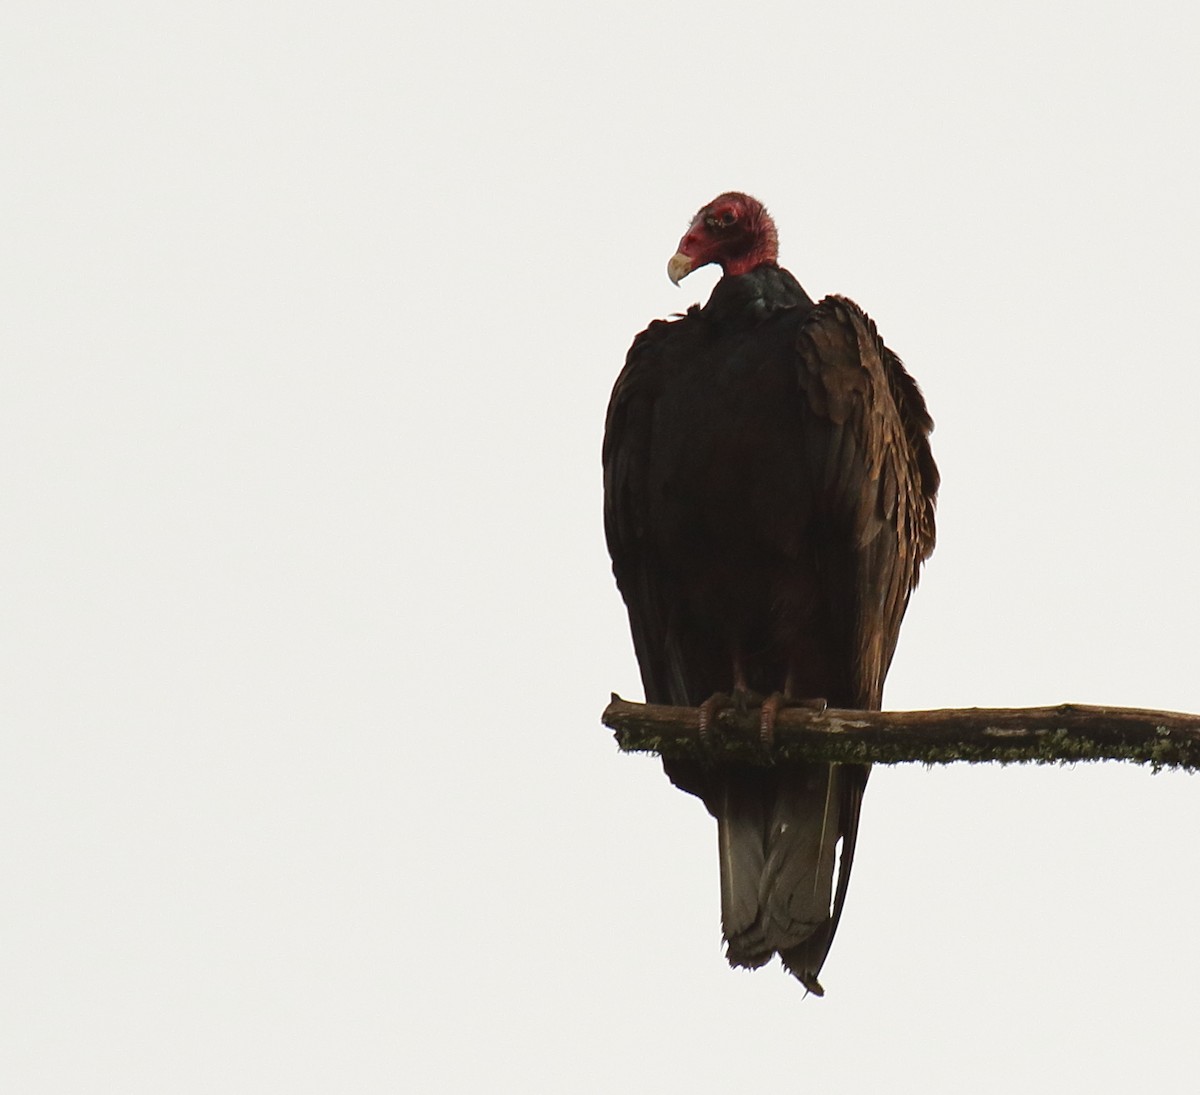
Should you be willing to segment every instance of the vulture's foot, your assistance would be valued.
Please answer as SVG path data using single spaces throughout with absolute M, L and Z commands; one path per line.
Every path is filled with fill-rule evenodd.
M 827 700 L 822 698 L 798 699 L 787 696 L 780 692 L 775 692 L 763 701 L 760 719 L 760 743 L 765 746 L 771 746 L 774 742 L 775 728 L 779 712 L 787 707 L 802 708 L 819 712 L 825 711 L 828 705 Z
M 761 695 L 747 688 L 735 686 L 731 693 L 716 693 L 699 705 L 699 734 L 702 741 L 707 741 L 710 737 L 712 729 L 716 726 L 720 712 L 726 708 L 731 708 L 741 715 L 745 715 L 757 708 L 764 702 Z
M 730 704 L 730 695 L 723 693 L 715 693 L 699 705 L 699 737 L 702 742 L 707 742 L 710 737 L 711 728 L 715 725 L 720 711 Z

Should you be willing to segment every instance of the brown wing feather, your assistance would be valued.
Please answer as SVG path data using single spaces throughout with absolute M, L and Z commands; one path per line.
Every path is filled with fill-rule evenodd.
M 669 605 L 647 542 L 648 501 L 647 476 L 654 403 L 660 381 L 659 357 L 674 325 L 662 320 L 654 322 L 634 340 L 611 394 L 606 420 L 603 451 L 605 531 L 616 580 L 628 605 L 633 640 L 648 702 L 691 704 L 680 682 L 673 680 L 667 642 Z
M 854 706 L 877 709 L 911 590 L 916 586 L 920 564 L 934 548 L 934 509 L 939 478 L 927 440 L 932 424 L 919 389 L 896 356 L 884 346 L 871 319 L 851 300 L 829 296 L 808 315 L 797 333 L 798 377 L 814 417 L 804 424 L 827 537 L 821 562 L 833 603 L 849 611 L 853 622 L 849 642 L 853 663 L 849 676 Z M 794 947 L 779 949 L 786 966 L 812 989 L 831 944 L 842 912 L 854 857 L 862 797 L 870 770 L 866 766 L 836 765 L 829 770 L 830 799 L 825 820 L 843 838 L 831 916 L 822 928 Z M 804 796 L 783 794 L 777 797 L 772 832 L 795 827 L 794 813 Z M 768 909 L 783 903 L 768 892 L 762 903 Z M 785 877 L 778 881 L 782 895 L 796 882 Z
M 821 500 L 830 532 L 829 571 L 841 587 L 832 594 L 840 606 L 854 606 L 854 706 L 877 709 L 908 598 L 917 582 L 920 564 L 932 551 L 935 537 L 934 508 L 939 477 L 927 441 L 932 425 L 920 391 L 899 360 L 882 342 L 873 322 L 854 302 L 833 295 L 822 300 L 799 328 L 796 342 L 799 378 L 814 415 L 810 443 Z

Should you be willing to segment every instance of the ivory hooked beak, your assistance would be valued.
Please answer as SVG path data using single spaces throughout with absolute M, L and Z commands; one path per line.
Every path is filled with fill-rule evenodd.
M 692 270 L 694 266 L 694 259 L 680 251 L 675 254 L 668 262 L 667 269 L 668 276 L 672 283 L 677 286 Z

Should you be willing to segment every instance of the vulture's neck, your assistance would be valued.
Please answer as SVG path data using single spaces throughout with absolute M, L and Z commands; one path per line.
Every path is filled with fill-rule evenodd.
M 799 308 L 807 310 L 813 306 L 813 301 L 790 273 L 773 262 L 762 264 L 745 274 L 724 276 L 717 284 L 701 313 L 711 322 L 737 325 L 759 321 L 779 310 Z

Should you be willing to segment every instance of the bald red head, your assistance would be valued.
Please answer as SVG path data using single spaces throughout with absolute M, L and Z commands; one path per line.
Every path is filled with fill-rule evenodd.
M 668 264 L 668 275 L 675 284 L 692 271 L 710 263 L 718 263 L 726 275 L 743 274 L 766 262 L 776 262 L 778 253 L 778 238 L 774 221 L 761 203 L 748 195 L 736 192 L 721 194 L 697 213 L 689 229 L 680 242 L 678 250 Z

